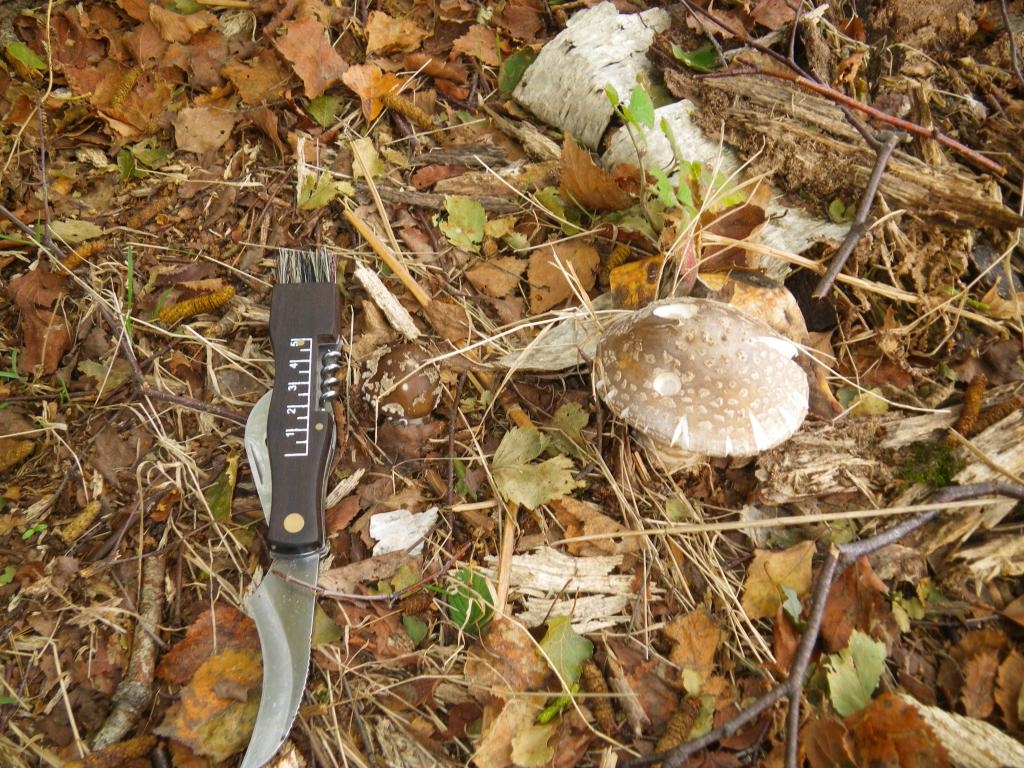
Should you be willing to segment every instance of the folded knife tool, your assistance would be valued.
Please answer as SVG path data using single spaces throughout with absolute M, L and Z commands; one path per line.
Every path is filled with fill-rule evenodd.
M 255 727 L 241 768 L 258 768 L 268 762 L 286 739 L 297 713 L 308 676 L 317 577 L 320 560 L 325 551 L 324 498 L 326 481 L 335 442 L 334 418 L 330 400 L 337 396 L 340 349 L 340 304 L 333 260 L 325 251 L 279 250 L 277 283 L 271 291 L 270 334 L 275 360 L 274 386 L 252 409 L 245 430 L 246 451 L 268 527 L 267 542 L 272 564 L 246 606 L 258 627 L 263 661 L 262 694 Z

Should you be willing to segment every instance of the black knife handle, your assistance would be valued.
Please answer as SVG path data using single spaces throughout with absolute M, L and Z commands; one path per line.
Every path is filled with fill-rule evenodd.
M 275 379 L 267 423 L 267 438 L 273 495 L 269 521 L 268 546 L 275 556 L 301 556 L 325 548 L 324 501 L 326 477 L 335 442 L 334 416 L 323 383 L 324 356 L 337 349 L 340 339 L 340 300 L 336 283 L 322 282 L 278 283 L 271 292 L 270 334 L 275 358 Z

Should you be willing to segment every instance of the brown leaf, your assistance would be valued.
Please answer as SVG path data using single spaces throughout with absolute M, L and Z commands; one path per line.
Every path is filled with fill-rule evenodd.
M 452 54 L 456 55 L 461 53 L 476 59 L 486 65 L 496 67 L 500 66 L 503 57 L 507 56 L 510 51 L 507 43 L 503 40 L 499 42 L 498 36 L 494 29 L 478 24 L 473 24 L 464 35 L 457 39 L 452 46 Z
M 751 13 L 754 21 L 771 30 L 776 30 L 793 21 L 796 15 L 796 11 L 790 0 L 761 0 L 754 8 Z
M 156 670 L 157 677 L 165 682 L 181 685 L 188 683 L 202 663 L 218 648 L 231 647 L 258 651 L 260 647 L 255 625 L 249 617 L 227 604 L 217 603 L 213 610 L 204 611 L 190 626 L 186 632 L 185 638 L 175 644 L 162 658 Z
M 673 646 L 668 659 L 681 668 L 694 670 L 705 680 L 710 677 L 714 667 L 714 659 L 723 637 L 723 633 L 715 624 L 705 610 L 700 609 L 674 619 L 662 630 Z
M 8 294 L 21 315 L 22 346 L 18 361 L 19 374 L 38 376 L 52 374 L 57 370 L 62 357 L 70 346 L 71 340 L 70 331 L 62 313 L 55 312 L 50 310 L 65 293 L 64 276 L 44 268 L 37 268 L 12 279 L 7 287 Z
M 480 741 L 472 759 L 474 764 L 480 768 L 506 768 L 513 765 L 512 756 L 512 748 L 513 738 L 533 724 L 542 707 L 536 700 L 522 697 L 514 697 L 507 701 L 496 715 L 486 718 Z
M 189 14 L 179 14 L 164 8 L 160 5 L 154 3 L 149 6 L 149 18 L 159 30 L 162 38 L 168 42 L 188 42 L 194 34 L 208 28 L 217 26 L 216 17 L 208 11 L 200 11 Z
M 756 549 L 747 573 L 742 600 L 742 607 L 751 620 L 772 617 L 782 602 L 782 587 L 790 587 L 799 596 L 806 594 L 811 584 L 812 560 L 815 548 L 812 541 L 804 541 L 785 550 L 777 552 Z
M 947 768 L 949 764 L 947 753 L 932 729 L 921 717 L 916 708 L 891 693 L 883 693 L 864 709 L 846 719 L 845 723 L 853 738 L 856 757 L 853 764 L 866 766 L 873 765 L 897 768 Z
M 175 143 L 180 150 L 201 154 L 218 149 L 224 145 L 230 137 L 236 118 L 236 113 L 232 110 L 207 106 L 183 108 L 174 119 Z
M 515 39 L 527 42 L 534 42 L 539 34 L 545 27 L 546 6 L 539 0 L 509 0 L 495 20 L 499 24 Z
M 773 625 L 773 656 L 775 660 L 775 667 L 785 675 L 789 673 L 792 664 L 802 637 L 788 616 L 784 614 L 784 610 L 781 605 L 776 613 Z
M 994 693 L 996 673 L 999 667 L 999 658 L 996 652 L 990 650 L 975 655 L 968 659 L 963 666 L 963 671 L 965 680 L 961 699 L 967 716 L 986 720 L 995 708 Z
M 361 107 L 364 116 L 368 122 L 374 120 L 380 113 L 383 107 L 381 97 L 400 85 L 401 81 L 395 76 L 389 73 L 384 73 L 376 64 L 362 64 L 349 67 L 342 77 L 342 82 L 360 97 Z
M 668 722 L 679 703 L 679 696 L 673 683 L 678 677 L 678 673 L 659 657 L 647 654 L 630 641 L 616 638 L 609 638 L 606 643 L 608 650 L 608 684 L 620 696 L 618 702 L 624 710 L 631 725 L 637 732 L 651 730 L 658 731 Z
M 484 294 L 496 298 L 502 298 L 511 294 L 518 288 L 522 273 L 526 270 L 528 262 L 514 257 L 499 257 L 477 265 L 467 270 L 465 274 L 470 283 Z
M 825 609 L 822 626 L 822 638 L 831 652 L 838 652 L 848 645 L 851 631 L 858 629 L 887 643 L 887 648 L 898 632 L 889 602 L 885 598 L 888 590 L 875 574 L 866 558 L 862 558 L 842 574 L 833 584 Z
M 847 728 L 842 722 L 834 718 L 810 719 L 800 730 L 799 744 L 811 768 L 834 768 L 838 766 L 855 764 Z
M 624 210 L 633 204 L 632 197 L 622 189 L 611 174 L 596 165 L 589 152 L 578 145 L 571 137 L 566 135 L 562 148 L 560 193 L 584 209 L 600 212 Z
M 584 557 L 619 554 L 636 551 L 641 546 L 635 537 L 616 538 L 628 529 L 620 523 L 602 512 L 602 507 L 594 502 L 580 500 L 569 496 L 564 496 L 549 503 L 561 524 L 565 529 L 565 537 L 570 538 L 578 536 L 601 536 L 602 538 L 590 541 L 568 543 L 567 548 L 572 555 Z
M 348 67 L 346 63 L 331 45 L 326 27 L 316 19 L 308 17 L 289 21 L 282 25 L 285 30 L 284 36 L 276 38 L 274 44 L 283 57 L 292 64 L 294 70 L 303 82 L 305 95 L 309 98 L 316 98 L 341 79 Z
M 1019 730 L 1021 723 L 1020 710 L 1024 688 L 1024 656 L 1018 651 L 1012 651 L 999 667 L 994 698 L 1003 714 L 1003 718 L 1007 731 L 1014 732 Z
M 482 636 L 479 645 L 470 649 L 465 666 L 465 676 L 473 689 L 483 692 L 494 690 L 518 692 L 538 691 L 551 674 L 550 668 L 527 631 L 519 622 L 497 615 Z
M 371 11 L 368 17 L 366 25 L 367 46 L 366 51 L 368 55 L 410 51 L 416 50 L 420 44 L 427 36 L 428 32 L 411 19 L 396 19 L 381 11 Z
M 232 82 L 244 103 L 252 105 L 260 104 L 280 98 L 284 88 L 291 76 L 291 72 L 280 60 L 273 50 L 268 48 L 262 50 L 257 56 L 246 62 L 231 61 L 226 64 L 221 71 L 222 75 Z
M 530 309 L 535 314 L 547 311 L 572 296 L 573 292 L 563 270 L 568 269 L 574 273 L 582 289 L 588 291 L 594 286 L 600 259 L 596 249 L 591 245 L 574 240 L 555 243 L 534 251 L 529 262 L 528 274 Z
M 742 202 L 723 211 L 702 218 L 702 234 L 713 235 L 738 241 L 745 241 L 752 238 L 766 220 L 765 210 L 759 206 Z M 727 270 L 734 268 L 750 268 L 756 266 L 756 255 L 739 245 L 709 245 L 702 248 L 701 271 Z

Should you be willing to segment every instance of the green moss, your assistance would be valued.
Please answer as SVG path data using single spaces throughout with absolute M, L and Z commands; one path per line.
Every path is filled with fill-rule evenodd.
M 934 488 L 940 488 L 949 485 L 955 475 L 965 466 L 965 462 L 956 455 L 952 446 L 942 440 L 935 441 L 920 441 L 909 444 L 898 457 L 897 477 L 908 483 L 923 483 Z

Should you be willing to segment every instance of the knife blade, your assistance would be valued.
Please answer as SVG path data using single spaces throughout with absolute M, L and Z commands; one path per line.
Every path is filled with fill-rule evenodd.
M 260 706 L 252 735 L 241 768 L 258 768 L 270 760 L 287 737 L 296 716 L 308 675 L 316 584 L 320 559 L 326 548 L 323 507 L 327 474 L 334 447 L 334 417 L 329 401 L 336 396 L 340 335 L 340 304 L 333 261 L 325 251 L 280 250 L 278 254 L 278 278 L 271 295 L 270 336 L 275 358 L 274 387 L 254 407 L 246 427 L 246 449 L 268 527 L 266 539 L 271 556 L 271 566 L 246 607 L 257 625 L 264 669 Z

